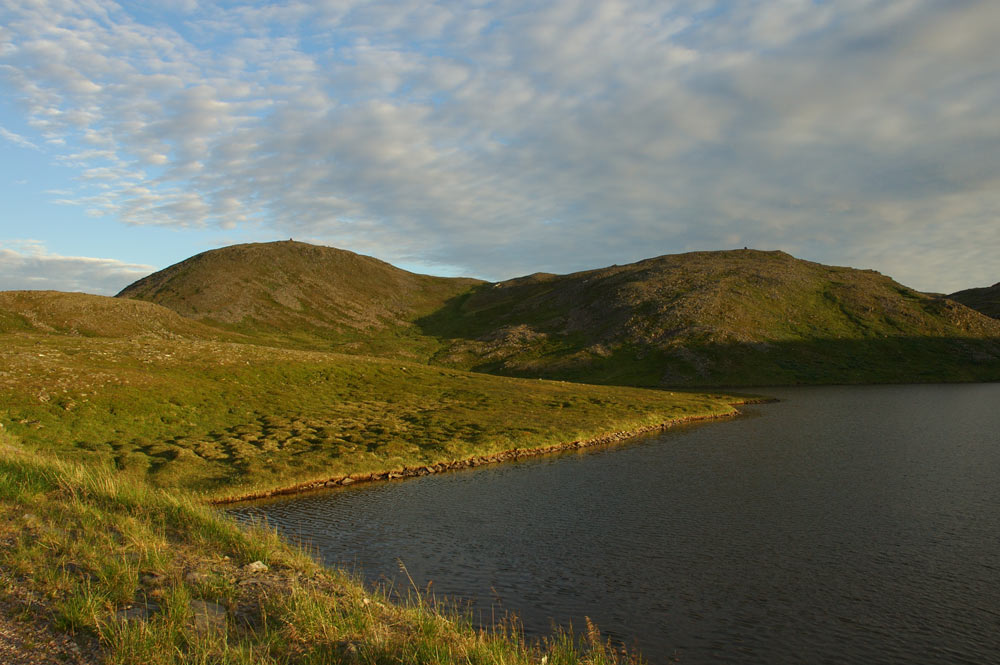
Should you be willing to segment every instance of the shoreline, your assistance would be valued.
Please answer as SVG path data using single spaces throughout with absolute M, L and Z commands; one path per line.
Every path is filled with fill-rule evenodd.
M 647 433 L 663 431 L 682 424 L 735 417 L 740 414 L 738 406 L 778 402 L 777 398 L 765 397 L 754 397 L 730 403 L 732 409 L 727 413 L 684 416 L 657 424 L 624 431 L 611 432 L 592 438 L 530 448 L 513 448 L 486 455 L 478 455 L 457 460 L 436 462 L 431 464 L 372 472 L 332 476 L 325 479 L 307 481 L 273 489 L 256 491 L 238 495 L 210 499 L 205 503 L 215 506 L 226 505 L 282 496 L 287 496 L 325 489 L 377 482 L 392 481 L 472 468 L 579 449 L 612 444 Z

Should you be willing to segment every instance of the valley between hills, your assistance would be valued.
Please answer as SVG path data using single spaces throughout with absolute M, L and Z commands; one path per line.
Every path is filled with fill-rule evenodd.
M 736 403 L 759 398 L 727 394 L 742 386 L 1000 380 L 1000 321 L 989 316 L 989 293 L 949 298 L 916 292 L 874 271 L 820 265 L 777 252 L 739 250 L 676 255 L 567 275 L 535 274 L 499 283 L 418 275 L 351 252 L 290 241 L 228 247 L 198 255 L 133 283 L 114 298 L 65 292 L 0 292 L 0 575 L 7 590 L 0 600 L 9 611 L 90 644 L 109 663 L 253 662 L 561 662 L 612 663 L 637 658 L 607 648 L 598 635 L 580 642 L 563 633 L 529 644 L 510 625 L 481 630 L 459 615 L 431 607 L 419 597 L 401 605 L 264 531 L 240 529 L 207 504 L 295 489 L 425 474 L 597 442 L 686 420 L 734 415 Z

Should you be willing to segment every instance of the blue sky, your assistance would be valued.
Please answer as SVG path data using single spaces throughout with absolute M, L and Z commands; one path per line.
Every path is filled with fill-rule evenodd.
M 914 288 L 946 292 L 1000 281 L 1000 2 L 964 0 L 771 0 L 767 2 L 584 0 L 461 2 L 329 0 L 322 2 L 113 2 L 109 0 L 0 0 L 0 289 L 45 288 L 112 294 L 138 277 L 204 250 L 229 244 L 292 237 L 369 254 L 415 271 L 501 279 L 538 271 L 567 272 L 678 252 L 750 246 L 837 265 L 877 269 Z

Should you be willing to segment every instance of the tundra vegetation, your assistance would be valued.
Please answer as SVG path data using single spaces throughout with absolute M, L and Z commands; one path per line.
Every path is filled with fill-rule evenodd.
M 730 414 L 738 398 L 701 392 L 661 391 L 492 376 L 399 360 L 254 344 L 241 334 L 202 325 L 155 304 L 79 294 L 10 291 L 0 294 L 0 473 L 0 604 L 20 620 L 33 618 L 94 644 L 110 663 L 303 663 L 354 662 L 613 663 L 637 658 L 611 648 L 591 626 L 582 639 L 558 630 L 542 642 L 524 640 L 514 618 L 484 629 L 455 607 L 431 601 L 413 588 L 408 601 L 365 586 L 341 571 L 327 569 L 265 528 L 240 528 L 208 503 L 334 477 L 402 470 L 599 437 L 611 432 L 637 430 L 680 419 Z
M 265 528 L 240 528 L 209 504 L 304 486 L 449 468 L 464 460 L 493 459 L 512 449 L 544 449 L 681 420 L 729 415 L 743 398 L 697 390 L 695 386 L 999 379 L 1000 322 L 946 298 L 915 292 L 875 272 L 816 265 L 775 251 L 700 252 L 562 276 L 539 274 L 499 283 L 415 275 L 369 257 L 301 242 L 236 246 L 204 253 L 141 280 L 114 298 L 54 292 L 0 292 L 0 609 L 72 634 L 110 663 L 614 663 L 638 658 L 611 648 L 589 624 L 580 638 L 558 629 L 540 643 L 524 640 L 514 619 L 483 629 L 461 612 L 414 592 L 402 602 L 315 561 Z

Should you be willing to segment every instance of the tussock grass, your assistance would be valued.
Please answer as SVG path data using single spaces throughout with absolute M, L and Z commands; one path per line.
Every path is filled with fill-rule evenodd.
M 378 591 L 370 591 L 342 572 L 321 567 L 304 552 L 287 544 L 267 529 L 240 527 L 189 494 L 149 487 L 106 466 L 85 466 L 26 449 L 8 434 L 0 432 L 0 588 L 15 589 L 37 600 L 33 611 L 47 612 L 51 621 L 61 630 L 98 636 L 105 650 L 107 663 L 165 665 L 200 663 L 252 664 L 279 663 L 481 663 L 485 664 L 558 663 L 605 664 L 636 661 L 636 656 L 618 653 L 592 636 L 586 644 L 563 632 L 531 644 L 508 623 L 489 630 L 476 629 L 466 615 L 445 611 L 416 594 L 409 602 L 393 603 Z M 246 565 L 257 560 L 268 564 L 267 572 L 248 572 Z M 215 618 L 198 621 L 210 607 Z
M 109 465 L 127 476 L 160 487 L 194 490 L 209 498 L 239 496 L 339 476 L 389 471 L 489 455 L 515 448 L 542 447 L 647 427 L 676 419 L 730 413 L 737 398 L 699 393 L 668 392 L 496 377 L 391 360 L 199 340 L 144 337 L 125 339 L 90 338 L 23 333 L 5 335 L 0 355 L 0 422 L 28 446 L 94 464 Z
M 57 629 L 98 638 L 110 663 L 172 664 L 177 663 L 575 663 L 599 665 L 635 660 L 601 642 L 595 629 L 582 638 L 558 631 L 544 641 L 528 643 L 512 620 L 481 630 L 464 614 L 427 601 L 416 589 L 407 601 L 395 602 L 341 571 L 324 568 L 265 528 L 243 528 L 206 505 L 209 500 L 250 494 L 351 474 L 382 473 L 582 440 L 682 419 L 732 413 L 734 397 L 497 377 L 389 359 L 239 343 L 246 338 L 188 321 L 153 305 L 70 294 L 14 294 L 0 299 L 0 592 L 28 613 L 45 616 Z M 436 341 L 392 322 L 419 315 L 454 290 L 454 285 L 396 275 L 414 289 L 419 305 L 390 312 L 361 312 L 346 336 L 363 329 L 369 344 L 426 357 L 439 346 Z M 252 329 L 258 341 L 269 341 L 267 331 Z M 247 568 L 255 561 L 268 566 L 265 573 Z

